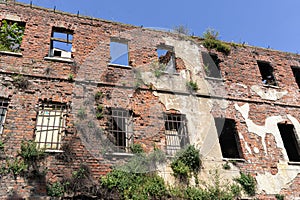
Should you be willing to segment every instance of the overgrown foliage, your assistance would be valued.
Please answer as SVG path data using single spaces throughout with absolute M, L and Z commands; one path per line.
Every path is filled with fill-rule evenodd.
M 3 20 L 2 23 L 2 25 L 0 29 L 0 50 L 5 51 L 19 52 L 22 40 L 24 33 L 24 26 L 18 25 L 18 23 L 16 22 L 12 23 L 5 20 Z
M 2 140 L 0 140 L 0 152 L 3 152 L 4 150 L 4 144 Z
M 47 184 L 47 195 L 48 195 L 52 197 L 62 197 L 64 193 L 65 192 L 64 187 L 60 182 L 56 182 L 52 184 Z
M 166 195 L 167 190 L 163 179 L 154 173 L 137 173 L 127 172 L 115 169 L 104 177 L 102 177 L 100 182 L 103 187 L 107 187 L 110 190 L 115 190 L 119 192 L 122 199 L 142 199 L 140 200 L 149 199 L 159 199 Z
M 184 149 L 183 150 L 176 153 L 175 158 L 172 162 L 171 165 L 172 171 L 173 169 L 174 176 L 184 181 L 188 181 L 188 177 L 193 174 L 197 182 L 197 174 L 200 170 L 201 164 L 202 164 L 200 158 L 199 150 L 194 147 L 193 145 L 189 145 Z
M 276 194 L 275 197 L 277 200 L 284 200 L 284 195 L 278 194 Z
M 27 89 L 30 83 L 27 77 L 24 76 L 20 74 L 16 75 L 12 77 L 13 78 L 13 82 L 18 88 L 23 89 Z
M 186 85 L 188 89 L 188 90 L 193 91 L 197 91 L 199 89 L 198 86 L 197 82 L 195 82 L 191 80 L 192 81 L 188 81 L 186 84 Z
M 173 29 L 175 33 L 186 35 L 190 35 L 190 31 L 187 26 L 183 25 L 177 25 L 179 26 L 175 26 Z
M 256 183 L 255 178 L 248 173 L 249 174 L 241 173 L 240 172 L 240 177 L 233 179 L 237 182 L 242 186 L 244 190 L 248 195 L 253 196 L 255 195 L 256 187 Z
M 212 29 L 208 29 L 203 35 L 204 39 L 203 46 L 210 50 L 213 49 L 215 49 L 220 52 L 222 52 L 226 54 L 229 54 L 231 49 L 230 46 L 231 45 L 226 44 L 223 42 L 219 40 L 218 41 L 219 34 L 218 32 Z

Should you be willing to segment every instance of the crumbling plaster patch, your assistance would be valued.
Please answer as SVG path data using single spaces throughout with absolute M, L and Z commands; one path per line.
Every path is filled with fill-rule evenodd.
M 250 120 L 248 115 L 250 110 L 249 104 L 247 103 L 241 106 L 235 104 L 235 109 L 240 112 L 243 117 L 244 118 L 249 132 L 253 133 L 261 137 L 262 137 L 262 141 L 265 153 L 266 155 L 267 153 L 266 145 L 264 140 L 266 133 L 270 133 L 274 135 L 277 145 L 279 148 L 283 149 L 284 160 L 277 164 L 278 169 L 278 173 L 275 175 L 270 174 L 272 173 L 266 172 L 263 174 L 259 174 L 255 177 L 258 183 L 258 190 L 260 191 L 264 190 L 268 194 L 274 194 L 279 193 L 282 188 L 288 187 L 289 182 L 291 182 L 297 175 L 299 171 L 299 166 L 288 165 L 288 159 L 280 133 L 278 128 L 277 123 L 284 121 L 283 117 L 279 116 L 274 116 L 268 117 L 265 121 L 265 125 L 263 126 L 256 125 L 252 120 Z M 287 118 L 292 122 L 299 137 L 300 129 L 300 125 L 298 120 L 291 115 L 287 115 Z M 248 150 L 250 154 L 252 152 Z
M 275 101 L 280 99 L 288 93 L 287 91 L 277 91 L 277 89 L 273 88 L 262 88 L 262 87 L 257 85 L 253 85 L 252 87 L 251 85 L 251 90 L 261 97 L 262 99 L 271 100 Z

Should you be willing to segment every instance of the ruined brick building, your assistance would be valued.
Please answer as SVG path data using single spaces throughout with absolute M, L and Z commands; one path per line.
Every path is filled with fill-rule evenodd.
M 290 199 L 300 198 L 300 105 L 298 101 L 300 82 L 300 55 L 238 44 L 228 44 L 231 50 L 224 52 L 205 48 L 201 38 L 154 30 L 56 11 L 18 3 L 0 3 L 0 26 L 17 24 L 22 38 L 21 43 L 13 42 L 9 48 L 0 50 L 0 132 L 4 147 L 5 156 L 1 153 L 2 165 L 8 159 L 13 160 L 18 154 L 22 141 L 34 140 L 39 148 L 47 149 L 48 155 L 42 162 L 47 169 L 44 177 L 37 180 L 19 177 L 15 180 L 9 175 L 1 175 L 0 188 L 0 196 L 4 198 L 12 194 L 27 197 L 36 194 L 45 195 L 45 184 L 61 179 L 76 170 L 83 163 L 89 167 L 95 180 L 105 174 L 117 163 L 131 154 L 129 147 L 134 143 L 141 144 L 146 152 L 152 151 L 154 147 L 162 149 L 170 158 L 187 144 L 192 144 L 200 150 L 203 165 L 199 177 L 208 178 L 210 169 L 219 169 L 222 176 L 231 179 L 243 172 L 252 174 L 256 178 L 257 185 L 256 198 L 275 199 L 275 194 L 281 194 Z M 172 175 L 170 169 L 166 166 L 159 171 L 166 180 Z M 221 167 L 228 162 L 231 168 L 227 171 Z

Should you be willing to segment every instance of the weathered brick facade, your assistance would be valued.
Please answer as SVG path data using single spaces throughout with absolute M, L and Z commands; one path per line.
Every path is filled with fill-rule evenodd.
M 56 151 L 50 151 L 48 156 L 40 163 L 45 169 L 45 175 L 37 180 L 33 177 L 19 177 L 15 179 L 10 175 L 1 176 L 0 189 L 1 198 L 10 197 L 46 196 L 46 183 L 51 183 L 69 176 L 83 164 L 90 168 L 95 182 L 101 176 L 110 171 L 112 167 L 130 156 L 128 149 L 131 143 L 140 143 L 147 153 L 158 147 L 168 154 L 168 138 L 165 134 L 166 130 L 165 113 L 184 115 L 189 142 L 197 147 L 202 155 L 203 165 L 200 176 L 208 178 L 210 169 L 218 169 L 223 176 L 230 179 L 235 177 L 241 172 L 250 173 L 255 177 L 258 185 L 256 197 L 260 199 L 276 199 L 275 194 L 283 194 L 287 200 L 300 198 L 300 167 L 298 159 L 292 159 L 288 155 L 277 124 L 280 123 L 293 125 L 298 151 L 300 134 L 299 89 L 290 66 L 300 66 L 300 55 L 254 47 L 232 44 L 229 55 L 213 50 L 207 50 L 202 44 L 202 39 L 112 22 L 69 14 L 17 3 L 0 3 L 0 20 L 8 20 L 26 23 L 25 30 L 19 53 L 0 51 L 0 97 L 6 99 L 8 103 L 1 140 L 3 141 L 5 155 L 12 159 L 18 155 L 22 141 L 35 140 L 38 121 L 38 110 L 42 102 L 58 103 L 66 105 L 64 132 L 61 142 L 62 147 Z M 240 158 L 223 158 L 214 118 L 225 118 L 234 120 L 237 129 L 236 142 L 240 148 Z M 72 31 L 73 35 L 72 41 L 71 58 L 65 58 L 50 56 L 52 27 L 61 28 Z M 111 64 L 110 43 L 112 39 L 128 44 L 128 65 Z M 174 55 L 174 73 L 159 71 L 159 65 L 157 48 L 164 46 Z M 210 53 L 218 57 L 222 78 L 213 78 L 206 75 L 206 69 L 201 52 Z M 257 61 L 267 62 L 274 69 L 273 74 L 276 79 L 277 87 L 262 83 L 262 77 Z M 129 115 L 123 113 L 122 122 L 127 130 L 114 130 L 114 121 L 110 119 L 114 108 L 124 109 Z M 117 131 L 125 134 L 127 139 L 121 138 L 117 145 L 126 148 L 125 152 L 115 148 Z M 190 81 L 198 83 L 198 91 L 190 91 L 186 85 Z M 165 167 L 159 172 L 167 179 L 172 176 L 169 167 Z M 234 160 L 230 170 L 224 170 L 221 166 L 229 160 Z M 1 162 L 6 163 L 3 155 Z

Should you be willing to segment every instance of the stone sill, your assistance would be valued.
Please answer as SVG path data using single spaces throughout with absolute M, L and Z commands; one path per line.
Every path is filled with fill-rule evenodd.
M 232 162 L 230 161 L 241 162 L 248 162 L 244 159 L 238 158 L 222 158 L 223 161 Z
M 112 156 L 127 157 L 132 157 L 135 155 L 131 153 L 114 152 L 110 153 L 105 153 L 105 156 Z
M 119 68 L 132 69 L 132 67 L 127 65 L 116 64 L 112 63 L 108 63 L 108 66 Z
M 7 51 L 0 51 L 0 54 L 9 55 L 18 57 L 22 57 L 22 53 L 13 52 Z
M 61 150 L 56 150 L 52 149 L 54 150 L 50 149 L 46 149 L 45 152 L 48 153 L 62 153 L 65 151 Z
M 288 164 L 291 165 L 299 165 L 300 167 L 300 162 L 289 161 Z
M 55 57 L 44 57 L 45 60 L 53 61 L 64 62 L 69 63 L 73 63 L 74 61 L 73 60 L 69 58 Z
M 225 80 L 221 78 L 217 78 L 205 76 L 204 78 L 208 80 L 212 80 L 217 81 L 224 82 Z
M 272 88 L 276 89 L 280 89 L 280 87 L 279 86 L 275 86 L 266 84 L 263 84 L 263 87 Z

